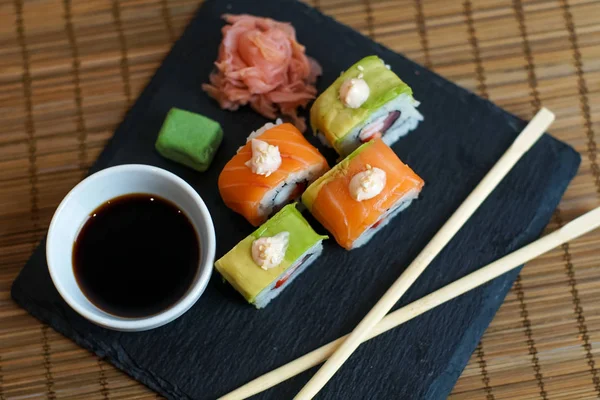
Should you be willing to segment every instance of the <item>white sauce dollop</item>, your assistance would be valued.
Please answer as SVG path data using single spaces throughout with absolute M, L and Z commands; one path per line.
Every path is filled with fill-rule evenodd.
M 250 160 L 245 163 L 255 174 L 267 176 L 274 172 L 281 166 L 282 160 L 278 147 L 271 145 L 266 142 L 256 139 L 252 139 L 251 143 L 252 151 L 252 156 Z
M 289 232 L 285 231 L 277 234 L 277 235 L 270 237 L 263 237 L 255 240 L 252 245 L 252 257 L 255 263 L 264 270 L 267 270 L 278 266 L 283 260 L 289 244 Z
M 368 99 L 370 94 L 370 90 L 368 85 L 364 79 L 360 78 L 353 78 L 345 80 L 340 89 L 339 96 L 341 101 L 346 107 L 353 108 L 358 108 Z
M 367 169 L 354 175 L 349 184 L 349 190 L 352 198 L 357 201 L 361 201 L 370 199 L 381 193 L 386 184 L 386 173 L 382 169 L 374 168 L 367 164 Z

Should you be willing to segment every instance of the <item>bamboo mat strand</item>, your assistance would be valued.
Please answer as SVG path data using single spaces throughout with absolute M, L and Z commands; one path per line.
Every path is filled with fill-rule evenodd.
M 416 18 L 420 40 L 421 45 L 424 59 L 422 63 L 425 67 L 429 69 L 433 69 L 433 66 L 431 60 L 427 35 L 425 17 L 424 18 L 423 6 L 421 0 L 415 0 L 416 14 Z
M 10 300 L 10 285 L 43 235 L 60 200 L 85 174 L 124 115 L 200 4 L 195 0 L 5 0 L 0 3 L 0 249 L 0 399 L 150 399 L 161 398 L 116 369 L 30 317 Z M 597 145 L 600 128 L 600 0 L 314 0 L 308 3 L 368 36 L 526 119 L 544 104 L 558 114 L 551 133 L 574 147 L 583 156 L 580 171 L 567 191 L 547 230 L 551 231 L 600 204 L 600 170 Z M 450 398 L 454 400 L 495 399 L 600 399 L 600 232 L 596 232 L 566 244 L 526 265 L 467 365 Z
M 82 107 L 82 97 L 80 73 L 80 58 L 76 35 L 72 21 L 72 4 L 71 0 L 64 0 L 64 10 L 65 30 L 68 38 L 72 61 L 73 95 L 75 101 L 76 111 L 76 128 L 79 150 L 79 169 L 84 170 L 87 159 L 87 150 L 86 146 L 87 138 L 87 132 L 85 124 L 85 120 Z
M 473 17 L 472 4 L 470 0 L 465 0 L 463 4 L 465 19 L 467 26 L 469 42 L 472 48 L 472 53 L 475 66 L 475 71 L 477 83 L 477 93 L 485 99 L 489 99 L 486 82 L 485 73 L 482 63 L 481 55 Z M 495 399 L 488 372 L 483 340 L 481 340 L 478 345 L 475 351 L 477 365 L 479 366 L 482 381 L 486 399 L 491 400 Z
M 538 88 L 538 83 L 535 65 L 529 41 L 522 2 L 519 0 L 513 0 L 512 4 L 517 22 L 520 35 L 522 39 L 522 50 L 525 61 L 525 69 L 527 73 L 527 80 L 529 88 L 531 115 L 532 117 L 541 106 L 540 94 Z M 541 399 L 546 400 L 548 399 L 542 367 L 538 356 L 538 352 L 533 334 L 532 326 L 527 307 L 521 276 L 519 274 L 514 285 L 520 305 L 521 311 L 522 323 L 527 339 L 527 343 L 534 374 L 539 390 L 539 395 Z M 560 213 L 560 206 L 556 209 L 556 213 Z

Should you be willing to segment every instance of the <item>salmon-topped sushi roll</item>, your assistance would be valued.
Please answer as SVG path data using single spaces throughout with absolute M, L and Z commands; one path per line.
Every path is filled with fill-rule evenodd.
M 341 246 L 348 250 L 359 247 L 366 243 L 396 215 L 417 198 L 424 184 L 423 180 L 397 157 L 393 150 L 379 138 L 362 145 L 310 186 L 302 196 L 302 202 L 319 222 L 330 232 Z
M 311 145 L 293 124 L 279 122 L 275 124 L 269 123 L 249 136 L 247 142 L 225 166 L 218 179 L 218 186 L 222 199 L 229 208 L 245 217 L 252 225 L 259 226 L 285 205 L 299 198 L 309 184 L 326 172 L 329 168 L 326 160 L 315 147 Z

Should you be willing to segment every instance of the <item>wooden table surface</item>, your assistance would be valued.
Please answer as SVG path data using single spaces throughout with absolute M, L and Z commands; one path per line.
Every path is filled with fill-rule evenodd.
M 0 399 L 151 399 L 157 395 L 25 313 L 10 300 L 10 285 L 46 230 L 54 210 L 64 195 L 80 180 L 112 134 L 126 110 L 149 79 L 200 3 L 192 0 L 0 0 Z M 600 130 L 600 1 L 587 0 L 450 0 L 313 0 L 311 4 L 346 24 L 526 119 L 543 104 L 558 115 L 550 133 L 574 147 L 583 156 L 581 168 L 556 212 L 549 231 L 600 204 L 600 172 L 597 143 Z M 482 340 L 454 389 L 451 399 L 590 399 L 600 397 L 600 232 L 595 232 L 561 247 L 527 265 Z

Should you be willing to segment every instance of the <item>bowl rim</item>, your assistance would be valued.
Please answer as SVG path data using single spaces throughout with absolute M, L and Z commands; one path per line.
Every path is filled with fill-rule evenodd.
M 180 316 L 190 309 L 201 296 L 211 278 L 216 248 L 216 242 L 214 225 L 209 211 L 201 197 L 190 184 L 173 173 L 158 167 L 144 164 L 124 164 L 107 168 L 92 174 L 84 179 L 71 189 L 63 199 L 56 210 L 49 226 L 46 244 L 46 260 L 50 276 L 55 287 L 62 298 L 72 309 L 88 320 L 100 326 L 115 330 L 129 332 L 149 330 L 167 324 Z M 62 285 L 56 269 L 52 264 L 56 228 L 63 212 L 70 199 L 81 192 L 94 181 L 105 176 L 125 172 L 148 172 L 174 182 L 194 200 L 204 224 L 196 228 L 203 234 L 207 245 L 202 251 L 205 255 L 205 262 L 200 264 L 198 277 L 186 294 L 173 305 L 161 312 L 147 317 L 130 318 L 108 315 L 104 316 L 89 312 L 86 308 L 80 305 Z

